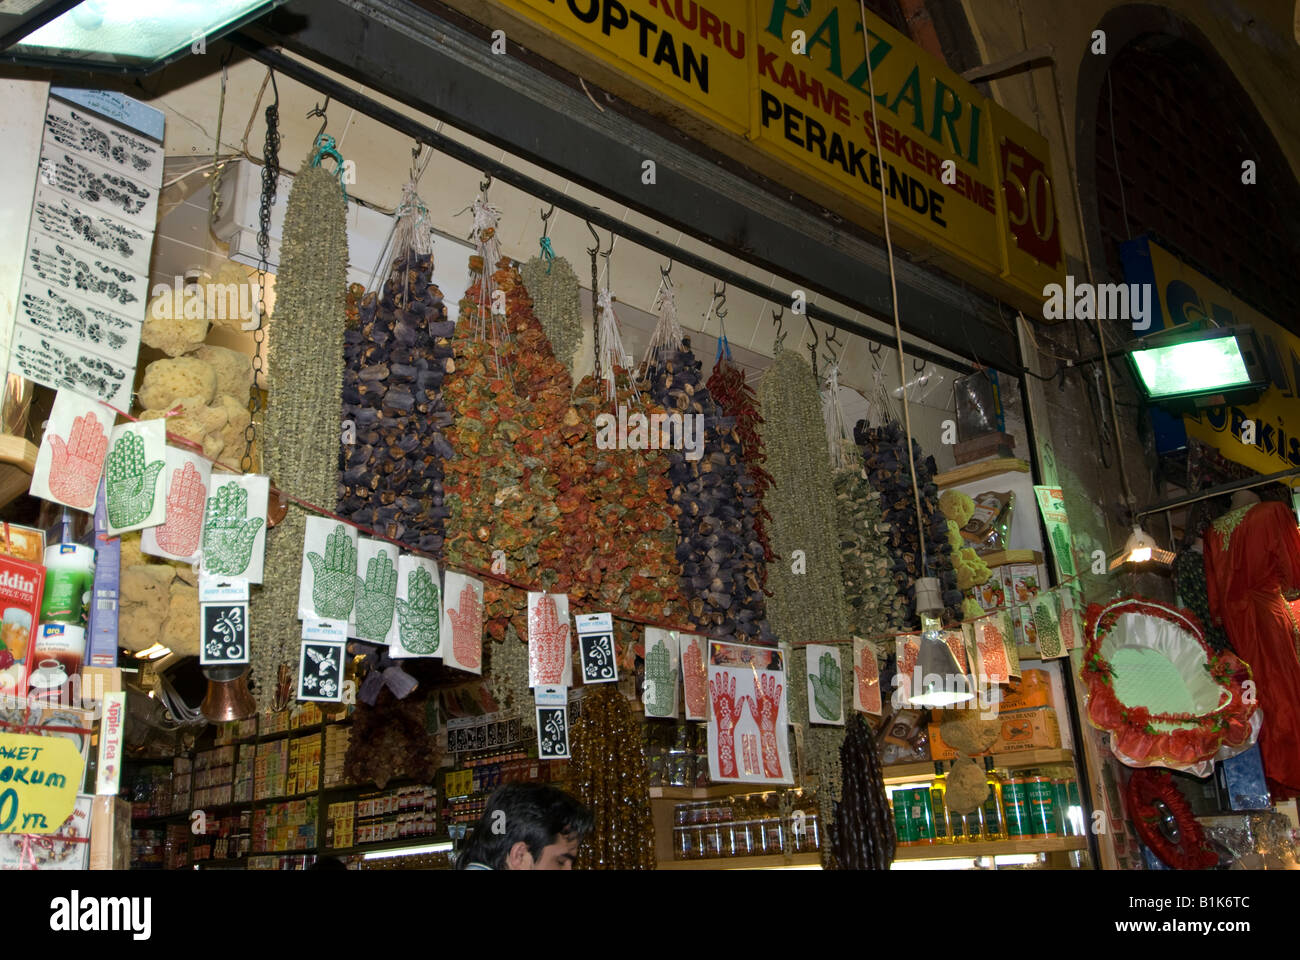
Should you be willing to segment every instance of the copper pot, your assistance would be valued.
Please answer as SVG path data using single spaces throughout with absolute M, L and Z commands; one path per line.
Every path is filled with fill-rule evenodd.
M 203 672 L 208 681 L 208 686 L 200 709 L 205 718 L 213 722 L 221 722 L 245 719 L 256 715 L 257 707 L 248 685 L 250 669 L 245 665 L 231 665 L 205 668 Z

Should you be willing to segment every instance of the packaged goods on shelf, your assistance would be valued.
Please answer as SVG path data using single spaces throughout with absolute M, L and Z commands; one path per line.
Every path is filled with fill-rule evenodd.
M 1002 728 L 993 747 L 981 755 L 1012 753 L 1038 749 L 1058 749 L 1061 745 L 1059 722 L 1055 710 L 1049 706 L 1039 706 L 1027 709 L 1000 711 L 999 716 Z M 956 759 L 960 754 L 942 740 L 939 723 L 930 723 L 929 729 L 931 759 L 940 760 Z

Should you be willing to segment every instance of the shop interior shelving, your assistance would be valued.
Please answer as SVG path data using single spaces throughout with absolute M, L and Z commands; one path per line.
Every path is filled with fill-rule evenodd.
M 1035 749 L 993 755 L 994 767 L 999 768 L 1021 768 L 1051 765 L 1074 765 L 1074 756 L 1071 751 L 1062 749 Z M 935 761 L 927 760 L 909 763 L 886 765 L 883 769 L 885 783 L 889 785 L 933 780 L 936 775 L 934 768 Z

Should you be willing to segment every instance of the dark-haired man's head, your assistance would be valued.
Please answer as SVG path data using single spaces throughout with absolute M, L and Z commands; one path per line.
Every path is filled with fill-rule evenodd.
M 472 863 L 495 870 L 571 869 L 580 843 L 592 828 L 592 815 L 577 800 L 560 790 L 545 784 L 511 783 L 499 787 L 490 797 L 483 815 L 475 827 L 457 861 L 457 869 L 468 869 Z

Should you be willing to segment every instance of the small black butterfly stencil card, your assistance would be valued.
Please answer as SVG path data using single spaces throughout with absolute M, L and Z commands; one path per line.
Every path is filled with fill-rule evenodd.
M 538 758 L 544 760 L 569 758 L 567 687 L 535 687 L 534 692 L 536 707 L 536 725 L 538 740 Z
M 200 665 L 248 664 L 250 660 L 249 649 L 248 582 L 240 580 L 220 580 L 216 578 L 200 577 Z
M 301 647 L 297 699 L 302 701 L 341 702 L 343 695 L 343 674 L 347 641 L 303 640 Z
M 579 640 L 583 679 L 584 684 L 612 682 L 617 682 L 618 674 L 613 637 L 611 613 L 575 615 Z

